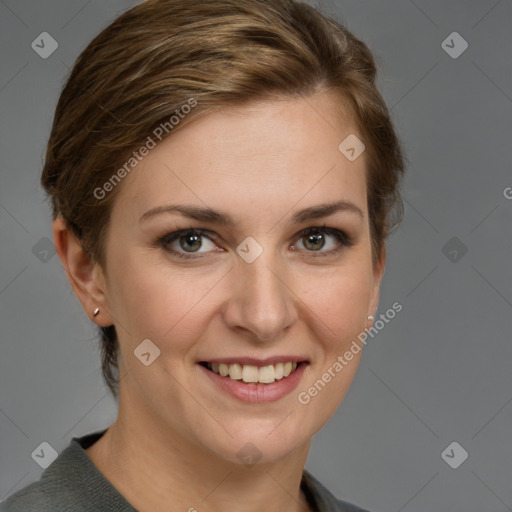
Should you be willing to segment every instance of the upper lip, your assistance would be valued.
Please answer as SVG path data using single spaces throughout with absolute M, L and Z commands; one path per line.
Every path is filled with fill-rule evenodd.
M 236 357 L 216 358 L 201 360 L 200 363 L 220 363 L 229 364 L 252 365 L 258 367 L 262 367 L 272 365 L 279 363 L 294 362 L 308 362 L 307 358 L 302 356 L 286 355 L 281 356 L 276 356 L 263 359 L 260 359 L 248 357 Z

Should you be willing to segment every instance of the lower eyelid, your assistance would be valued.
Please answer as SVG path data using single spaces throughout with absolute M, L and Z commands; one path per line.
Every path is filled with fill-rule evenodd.
M 182 236 L 189 234 L 197 234 L 215 244 L 219 237 L 212 233 L 198 229 L 186 229 L 172 232 L 159 239 L 159 245 L 163 247 L 166 251 L 182 259 L 186 258 L 191 259 L 204 257 L 211 252 L 223 252 L 225 249 L 219 248 L 219 250 L 200 252 L 189 252 L 170 249 L 166 248 L 178 240 Z M 305 249 L 300 249 L 301 251 L 313 256 L 327 256 L 335 254 L 344 248 L 354 245 L 354 239 L 346 233 L 335 228 L 320 227 L 318 228 L 308 228 L 304 230 L 298 235 L 297 240 L 300 240 L 309 234 L 316 233 L 321 233 L 333 237 L 339 244 L 337 248 L 324 251 L 313 251 Z M 294 250 L 296 242 L 291 246 Z

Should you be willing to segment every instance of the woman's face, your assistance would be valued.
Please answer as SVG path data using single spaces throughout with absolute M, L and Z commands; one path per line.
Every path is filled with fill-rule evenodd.
M 240 462 L 242 453 L 270 463 L 306 445 L 333 413 L 344 396 L 356 370 L 360 352 L 339 371 L 332 369 L 368 324 L 367 317 L 376 309 L 382 264 L 373 268 L 369 230 L 364 153 L 351 162 L 337 148 L 348 135 L 358 133 L 352 121 L 341 113 L 337 97 L 324 93 L 301 99 L 284 99 L 231 108 L 202 117 L 158 144 L 123 180 L 112 211 L 106 242 L 106 306 L 118 333 L 122 355 L 120 409 L 127 418 L 159 435 L 179 439 L 228 460 Z M 330 369 L 331 380 L 309 394 L 308 390 Z M 290 376 L 282 377 L 290 362 L 300 363 Z M 274 383 L 245 383 L 238 372 L 247 380 L 263 379 Z M 172 233 L 188 229 L 194 231 L 173 238 Z M 229 371 L 233 378 L 214 373 Z

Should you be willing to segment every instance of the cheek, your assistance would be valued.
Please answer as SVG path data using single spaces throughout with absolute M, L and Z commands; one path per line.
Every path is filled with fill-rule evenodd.
M 338 269 L 332 273 L 316 280 L 316 285 L 303 289 L 302 294 L 304 301 L 318 319 L 325 325 L 331 336 L 335 336 L 333 343 L 337 344 L 346 342 L 347 337 L 355 336 L 364 326 L 371 298 L 372 288 L 372 279 L 371 272 L 362 268 L 348 269 Z
M 162 347 L 172 338 L 175 344 L 177 339 L 186 338 L 186 332 L 192 333 L 201 326 L 201 319 L 206 319 L 210 293 L 220 277 L 210 272 L 208 276 L 191 272 L 171 270 L 163 265 L 148 262 L 144 256 L 125 255 L 125 259 L 112 274 L 112 285 L 113 313 L 116 319 L 125 332 L 124 337 L 129 336 L 135 345 L 147 337 Z M 177 337 L 172 335 L 179 333 Z
M 344 270 L 338 269 L 327 279 L 322 279 L 318 284 L 323 286 L 310 287 L 305 293 L 307 297 L 307 305 L 313 313 L 311 318 L 315 317 L 314 332 L 316 347 L 316 358 L 303 385 L 299 390 L 298 401 L 306 410 L 311 421 L 310 428 L 317 432 L 332 415 L 343 399 L 356 373 L 362 352 L 360 342 L 354 350 L 353 345 L 364 328 L 372 293 L 372 274 L 365 265 Z M 340 356 L 345 359 L 339 360 Z

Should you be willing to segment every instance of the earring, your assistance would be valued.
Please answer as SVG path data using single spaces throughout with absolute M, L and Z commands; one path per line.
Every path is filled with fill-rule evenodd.
M 374 320 L 374 316 L 370 315 L 366 318 L 368 318 L 368 320 Z
M 94 310 L 93 315 L 93 317 L 95 317 L 99 314 L 100 310 L 98 307 Z

